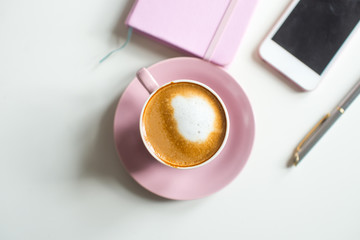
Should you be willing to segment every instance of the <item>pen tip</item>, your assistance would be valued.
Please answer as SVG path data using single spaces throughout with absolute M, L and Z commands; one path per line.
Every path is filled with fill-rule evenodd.
M 300 158 L 298 152 L 296 152 L 293 157 L 293 161 L 291 162 L 293 162 L 293 166 L 297 166 L 300 161 Z
M 297 166 L 297 165 L 299 162 L 298 158 L 296 153 L 290 157 L 286 165 L 288 167 L 286 168 L 290 168 L 296 166 Z

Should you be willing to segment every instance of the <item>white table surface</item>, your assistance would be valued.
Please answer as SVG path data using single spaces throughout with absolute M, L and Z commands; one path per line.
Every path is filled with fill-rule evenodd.
M 123 22 L 133 2 L 129 0 L 48 1 L 44 0 L 20 1 L 2 0 L 0 4 L 0 234 L 0 240 L 85 239 L 264 239 L 360 239 L 360 98 L 357 99 L 297 168 L 285 168 L 294 148 L 308 130 L 326 113 L 331 110 L 360 77 L 360 34 L 355 34 L 316 91 L 300 92 L 288 85 L 287 81 L 262 63 L 255 52 L 259 43 L 287 5 L 289 0 L 260 0 L 235 59 L 227 70 L 245 90 L 252 104 L 256 120 L 256 137 L 252 153 L 245 168 L 233 182 L 217 193 L 203 199 L 188 201 L 169 201 L 156 196 L 140 187 L 126 172 L 117 156 L 113 143 L 113 116 L 118 99 L 138 69 L 165 59 L 184 55 L 136 33 L 127 48 L 113 56 L 101 65 L 96 64 L 108 51 L 117 47 L 126 40 L 126 29 Z

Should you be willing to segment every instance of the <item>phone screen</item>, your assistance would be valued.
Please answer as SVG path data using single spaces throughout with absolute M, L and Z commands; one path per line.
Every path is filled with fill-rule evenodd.
M 360 0 L 301 0 L 279 29 L 275 34 L 272 39 L 274 41 L 298 59 L 317 73 L 321 75 L 324 70 L 351 32 L 360 20 Z

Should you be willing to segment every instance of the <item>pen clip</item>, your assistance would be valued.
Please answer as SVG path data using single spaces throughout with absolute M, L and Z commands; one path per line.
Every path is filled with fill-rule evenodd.
M 301 151 L 301 148 L 304 144 L 313 134 L 330 116 L 330 113 L 327 114 L 314 126 L 302 140 L 298 145 L 296 149 L 296 151 L 297 153 Z

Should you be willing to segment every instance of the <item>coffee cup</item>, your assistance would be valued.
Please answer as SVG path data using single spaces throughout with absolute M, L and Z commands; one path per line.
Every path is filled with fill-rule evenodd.
M 146 68 L 142 68 L 137 73 L 137 78 L 148 92 L 149 96 L 142 109 L 140 117 L 140 132 L 142 140 L 146 148 L 155 159 L 166 166 L 182 169 L 189 169 L 202 166 L 210 162 L 215 159 L 225 146 L 229 133 L 230 124 L 227 110 L 223 102 L 216 92 L 206 85 L 197 81 L 188 79 L 179 79 L 160 86 L 151 74 Z

